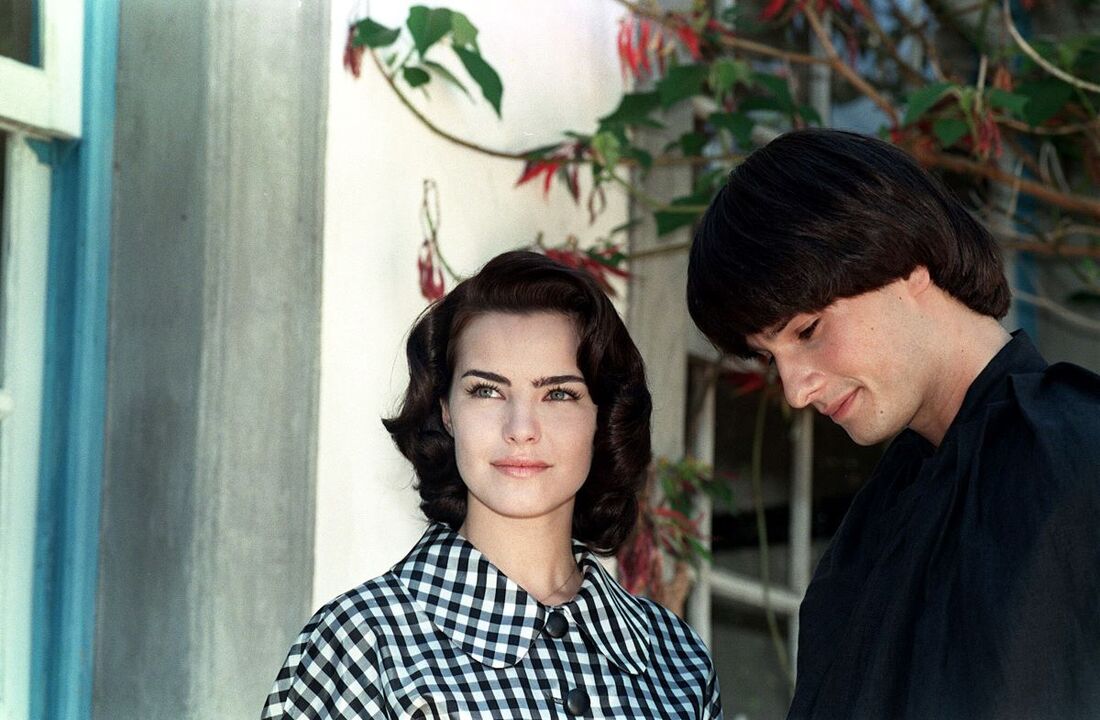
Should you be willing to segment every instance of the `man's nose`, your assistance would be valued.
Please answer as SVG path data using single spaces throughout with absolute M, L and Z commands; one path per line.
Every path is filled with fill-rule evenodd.
M 784 394 L 789 405 L 797 409 L 805 407 L 814 401 L 823 387 L 824 377 L 822 373 L 807 363 L 792 359 L 784 361 L 777 359 L 776 364 L 782 384 Z
M 524 444 L 536 442 L 540 439 L 541 435 L 540 425 L 538 421 L 537 412 L 526 404 L 517 402 L 510 405 L 505 423 L 504 432 L 505 438 L 509 443 Z

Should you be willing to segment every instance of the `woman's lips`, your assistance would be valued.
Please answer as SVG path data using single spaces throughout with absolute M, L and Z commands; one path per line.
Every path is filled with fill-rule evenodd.
M 551 467 L 551 465 L 542 461 L 529 459 L 516 458 L 498 460 L 491 463 L 496 470 L 504 474 L 514 477 L 531 477 Z

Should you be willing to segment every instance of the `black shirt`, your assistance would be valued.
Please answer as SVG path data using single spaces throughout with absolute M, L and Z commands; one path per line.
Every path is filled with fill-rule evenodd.
M 801 632 L 796 691 L 789 718 L 1100 718 L 1100 377 L 1070 363 L 1048 366 L 1023 333 L 1017 333 L 974 381 L 938 449 L 908 429 L 892 442 L 867 485 L 860 491 L 816 572 L 800 611 Z

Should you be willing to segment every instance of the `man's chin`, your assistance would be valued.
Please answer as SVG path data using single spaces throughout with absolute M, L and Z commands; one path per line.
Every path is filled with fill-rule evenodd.
M 861 446 L 871 446 L 893 437 L 893 434 L 884 434 L 880 432 L 874 432 L 856 427 L 852 427 L 842 426 L 852 441 Z

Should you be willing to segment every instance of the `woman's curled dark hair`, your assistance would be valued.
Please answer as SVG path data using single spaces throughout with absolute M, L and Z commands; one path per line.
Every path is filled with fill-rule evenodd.
M 441 405 L 451 388 L 458 337 L 473 318 L 491 312 L 522 314 L 557 311 L 574 319 L 579 340 L 577 362 L 598 412 L 590 472 L 575 501 L 572 534 L 597 554 L 613 554 L 630 534 L 637 516 L 639 493 L 650 458 L 650 399 L 641 356 L 609 299 L 589 275 L 534 252 L 514 251 L 497 256 L 472 277 L 458 284 L 449 294 L 429 307 L 414 324 L 406 347 L 410 381 L 397 416 L 382 420 L 400 451 L 414 465 L 423 513 L 429 518 L 457 529 L 465 520 L 467 491 L 457 469 L 454 441 L 443 425 Z

